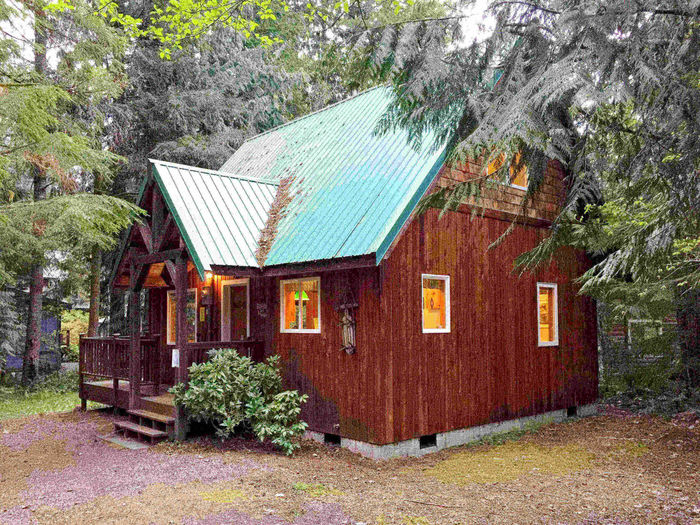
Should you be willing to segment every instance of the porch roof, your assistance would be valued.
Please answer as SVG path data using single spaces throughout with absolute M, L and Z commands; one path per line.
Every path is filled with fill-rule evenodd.
M 277 191 L 278 182 L 274 181 L 262 181 L 246 176 L 236 176 L 231 174 L 155 160 L 151 160 L 153 176 L 170 210 L 189 251 L 191 257 L 201 277 L 215 265 L 226 266 L 257 267 L 255 255 L 260 234 L 266 223 L 271 205 Z

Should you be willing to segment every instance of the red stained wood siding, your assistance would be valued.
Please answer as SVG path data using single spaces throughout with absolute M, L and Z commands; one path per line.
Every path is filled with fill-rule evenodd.
M 379 268 L 364 268 L 351 270 L 321 272 L 321 334 L 295 333 L 280 333 L 279 278 L 268 279 L 268 294 L 273 300 L 270 314 L 272 346 L 285 362 L 285 374 L 288 385 L 309 395 L 309 400 L 303 408 L 302 418 L 316 431 L 342 435 L 364 441 L 379 443 L 390 439 L 390 433 L 384 410 L 391 396 L 385 373 L 385 349 L 381 348 L 379 333 L 383 328 L 380 309 Z M 356 354 L 350 355 L 341 350 L 340 315 L 336 308 L 339 304 L 342 292 L 349 289 L 360 307 L 356 310 Z M 283 277 L 288 280 L 296 276 Z
M 564 249 L 548 268 L 518 277 L 513 271 L 513 258 L 536 245 L 547 231 L 533 226 L 519 226 L 497 249 L 486 249 L 509 225 L 508 221 L 449 212 L 438 222 L 436 209 L 412 221 L 389 258 L 377 269 L 321 273 L 322 303 L 322 334 L 279 333 L 279 279 L 270 279 L 267 294 L 273 298 L 273 349 L 284 357 L 288 383 L 311 396 L 302 414 L 311 429 L 375 443 L 386 443 L 593 402 L 597 397 L 597 356 L 595 302 L 579 294 L 572 280 L 588 268 L 589 262 L 583 254 Z M 444 274 L 451 277 L 451 333 L 423 334 L 421 324 L 421 273 Z M 537 347 L 536 282 L 558 283 L 559 345 L 555 347 Z M 357 353 L 351 356 L 341 352 L 339 320 L 333 297 L 348 281 L 352 283 L 360 305 L 357 311 Z
M 547 230 L 530 226 L 519 226 L 498 248 L 486 249 L 510 224 L 506 221 L 451 212 L 438 221 L 438 210 L 431 210 L 412 223 L 384 265 L 382 304 L 384 323 L 395 328 L 383 342 L 383 347 L 390 349 L 393 375 L 392 436 L 394 441 L 589 403 L 597 399 L 597 351 L 595 305 L 591 299 L 577 295 L 577 287 L 572 281 L 590 266 L 586 255 L 563 249 L 549 267 L 519 276 L 513 272 L 513 259 L 540 242 Z M 451 333 L 423 334 L 421 324 L 421 273 L 449 275 L 451 280 Z M 537 347 L 536 285 L 537 281 L 558 283 L 559 345 L 555 347 Z
M 525 216 L 532 219 L 543 219 L 551 222 L 557 215 L 566 197 L 566 190 L 564 182 L 565 174 L 561 164 L 554 160 L 549 160 L 545 172 L 543 181 L 538 190 L 530 200 L 525 211 Z M 479 207 L 515 214 L 521 213 L 522 202 L 526 192 L 522 189 L 504 184 L 497 184 L 483 187 L 480 199 L 469 198 L 464 203 L 469 204 L 475 204 Z M 443 188 L 450 188 L 459 183 L 483 176 L 482 165 L 474 162 L 466 162 L 452 167 L 446 166 L 441 169 L 436 180 L 436 187 Z

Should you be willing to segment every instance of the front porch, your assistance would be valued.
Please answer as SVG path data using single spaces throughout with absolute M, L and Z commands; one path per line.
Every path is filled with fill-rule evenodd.
M 214 341 L 187 343 L 180 352 L 176 352 L 177 359 L 173 359 L 174 345 L 161 344 L 161 337 L 148 334 L 139 336 L 138 376 L 133 383 L 133 394 L 130 378 L 130 351 L 132 338 L 119 336 L 99 337 L 80 337 L 80 349 L 79 374 L 80 379 L 79 394 L 83 408 L 88 400 L 97 402 L 125 410 L 137 410 L 148 408 L 146 405 L 155 397 L 160 397 L 161 402 L 167 404 L 167 390 L 176 383 L 179 359 L 186 369 L 192 364 L 205 362 L 208 358 L 208 352 L 213 349 L 224 348 L 235 348 L 240 353 L 249 357 L 256 362 L 262 361 L 264 356 L 264 346 L 262 342 L 253 340 Z M 171 411 L 174 415 L 174 406 Z

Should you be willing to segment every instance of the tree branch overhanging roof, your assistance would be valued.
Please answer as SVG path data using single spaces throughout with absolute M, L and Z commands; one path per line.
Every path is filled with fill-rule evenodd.
M 375 254 L 378 263 L 428 187 L 444 161 L 445 144 L 435 147 L 433 135 L 425 136 L 419 149 L 409 143 L 407 131 L 395 130 L 378 136 L 375 131 L 393 96 L 389 87 L 379 87 L 364 92 L 352 98 L 290 122 L 246 141 L 221 168 L 222 172 L 277 182 L 291 177 L 291 198 L 284 216 L 279 222 L 275 239 L 267 254 L 265 265 L 269 266 Z

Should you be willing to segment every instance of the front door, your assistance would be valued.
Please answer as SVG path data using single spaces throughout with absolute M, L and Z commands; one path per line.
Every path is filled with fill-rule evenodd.
M 236 280 L 234 281 L 223 281 L 222 286 L 222 321 L 221 325 L 222 329 L 221 337 L 223 341 L 245 340 L 249 335 L 249 284 L 248 280 Z

